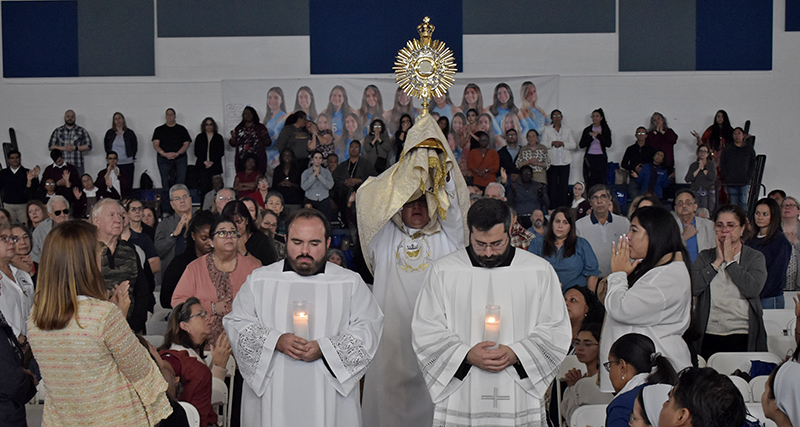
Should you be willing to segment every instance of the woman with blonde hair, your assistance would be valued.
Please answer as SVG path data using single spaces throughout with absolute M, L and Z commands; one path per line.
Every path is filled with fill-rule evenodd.
M 336 85 L 331 90 L 329 97 L 329 101 L 326 108 L 323 112 L 331 117 L 331 129 L 336 137 L 343 133 L 345 117 L 356 112 L 349 104 L 346 90 L 340 85 Z
M 534 129 L 540 134 L 544 133 L 545 126 L 552 122 L 548 119 L 547 114 L 538 104 L 538 96 L 536 87 L 531 81 L 527 81 L 522 84 L 520 92 L 522 99 L 522 108 L 520 108 L 518 113 L 519 119 L 526 133 L 530 129 Z
M 153 426 L 171 414 L 172 410 L 166 394 L 167 385 L 157 365 L 135 337 L 123 315 L 130 303 L 125 282 L 117 287 L 110 301 L 98 264 L 100 255 L 96 227 L 84 221 L 69 221 L 52 228 L 43 246 L 35 304 L 28 322 L 28 338 L 39 365 L 44 383 L 45 397 L 43 425 L 118 425 L 123 418 L 128 425 Z
M 309 121 L 314 121 L 317 117 L 317 111 L 313 91 L 307 86 L 301 86 L 296 93 L 296 99 L 294 109 L 294 111 L 302 111 L 306 112 Z

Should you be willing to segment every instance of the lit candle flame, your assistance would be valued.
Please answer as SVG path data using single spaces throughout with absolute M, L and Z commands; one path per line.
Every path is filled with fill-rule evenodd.
M 488 317 L 486 320 L 487 323 L 495 323 L 498 321 L 493 317 Z
M 296 315 L 299 317 L 307 317 L 307 313 L 303 312 L 300 312 Z

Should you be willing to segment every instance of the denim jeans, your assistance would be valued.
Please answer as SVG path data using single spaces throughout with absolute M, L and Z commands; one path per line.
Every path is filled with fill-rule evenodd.
M 185 153 L 183 155 L 171 160 L 157 154 L 157 164 L 160 174 L 162 190 L 162 199 L 161 201 L 162 213 L 170 212 L 171 208 L 169 198 L 169 189 L 176 184 L 185 184 L 187 168 L 187 157 Z
M 764 309 L 785 309 L 785 302 L 784 295 L 779 295 L 779 296 L 764 298 L 761 299 L 762 307 Z
M 747 210 L 747 206 L 748 196 L 750 186 L 748 185 L 737 186 L 729 185 L 727 189 L 729 197 L 729 203 L 733 204 L 737 204 L 743 208 L 743 209 Z

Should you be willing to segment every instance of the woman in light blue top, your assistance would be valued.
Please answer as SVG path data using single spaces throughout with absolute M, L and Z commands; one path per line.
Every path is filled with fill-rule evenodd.
M 362 99 L 361 107 L 358 111 L 360 122 L 366 125 L 377 119 L 382 119 L 385 113 L 384 110 L 382 96 L 379 88 L 374 85 L 369 85 L 365 87 Z M 367 136 L 370 130 L 365 126 L 363 132 L 363 137 Z
M 598 277 L 601 273 L 597 259 L 588 241 L 576 235 L 574 220 L 570 207 L 560 207 L 553 212 L 550 223 L 544 235 L 534 239 L 528 249 L 532 253 L 542 257 L 554 267 L 561 283 L 562 292 L 574 286 L 588 286 L 592 291 L 596 290 Z
M 302 173 L 301 182 L 301 187 L 305 192 L 305 204 L 309 204 L 314 208 L 325 214 L 329 221 L 333 219 L 332 216 L 333 211 L 329 194 L 334 185 L 334 181 L 331 173 L 327 168 L 322 166 L 323 158 L 321 152 L 314 152 L 312 159 L 312 165 Z
M 520 122 L 523 128 L 523 134 L 526 134 L 529 129 L 535 129 L 540 135 L 543 133 L 545 126 L 551 124 L 551 122 L 544 110 L 537 105 L 538 97 L 535 85 L 531 81 L 527 81 L 522 84 L 520 92 L 522 96 L 522 107 L 519 111 L 519 116 Z
M 495 88 L 493 98 L 493 103 L 489 108 L 489 112 L 494 116 L 494 127 L 495 135 L 503 135 L 502 127 L 501 126 L 503 119 L 507 114 L 511 113 L 516 115 L 519 111 L 518 107 L 515 106 L 514 101 L 513 94 L 509 86 L 505 83 L 499 83 Z
M 268 128 L 270 139 L 275 140 L 282 129 L 287 116 L 283 91 L 280 87 L 271 87 L 267 94 L 267 112 L 263 120 L 263 124 Z
M 429 112 L 439 114 L 440 117 L 447 117 L 448 121 L 451 122 L 454 114 L 460 111 L 457 107 L 454 106 L 449 94 L 449 91 L 442 96 L 434 96 L 433 101 L 429 107 Z
M 339 85 L 335 85 L 331 90 L 329 98 L 329 102 L 326 109 L 322 112 L 328 114 L 331 118 L 331 129 L 335 136 L 341 136 L 344 126 L 344 119 L 347 115 L 352 113 L 355 114 L 355 110 L 350 107 L 345 88 Z

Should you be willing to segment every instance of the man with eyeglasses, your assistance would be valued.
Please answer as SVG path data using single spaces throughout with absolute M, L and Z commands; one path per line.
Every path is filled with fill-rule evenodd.
M 436 404 L 433 425 L 470 425 L 478 418 L 485 425 L 545 425 L 544 396 L 561 363 L 566 356 L 572 337 L 571 327 L 558 276 L 552 266 L 542 258 L 510 245 L 511 210 L 501 201 L 487 198 L 475 202 L 468 212 L 469 246 L 435 261 L 417 300 L 412 321 L 412 343 L 431 397 Z M 485 330 L 500 323 L 496 338 L 490 338 Z M 489 305 L 499 306 L 499 314 L 487 313 Z
M 716 234 L 713 222 L 707 219 L 701 218 L 696 216 L 697 206 L 695 193 L 692 190 L 684 188 L 677 192 L 675 198 L 673 214 L 682 232 L 681 236 L 683 241 L 687 248 L 692 264 L 700 251 L 716 247 Z
M 629 172 L 628 185 L 628 196 L 631 201 L 640 194 L 640 190 L 637 179 L 639 174 L 645 164 L 651 163 L 655 152 L 654 148 L 646 143 L 647 131 L 646 127 L 637 127 L 635 134 L 636 142 L 626 149 L 620 167 Z
M 602 184 L 597 184 L 589 189 L 588 196 L 592 210 L 591 214 L 576 221 L 576 232 L 578 236 L 588 240 L 598 260 L 602 276 L 606 276 L 611 273 L 611 265 L 612 243 L 616 243 L 620 237 L 628 232 L 631 223 L 626 217 L 614 214 L 610 210 L 613 203 L 611 197 L 614 197 L 608 187 Z
M 104 199 L 96 203 L 91 213 L 91 221 L 97 228 L 99 244 L 101 249 L 100 270 L 110 295 L 119 285 L 129 284 L 128 291 L 131 303 L 125 316 L 131 329 L 136 333 L 144 333 L 148 309 L 154 305 L 155 300 L 150 288 L 138 253 L 134 245 L 120 238 L 123 228 L 125 211 L 118 201 L 111 199 Z
M 169 193 L 170 204 L 175 213 L 161 220 L 156 229 L 155 244 L 156 248 L 161 259 L 161 265 L 167 268 L 176 254 L 181 254 L 186 248 L 186 239 L 185 232 L 192 215 L 192 200 L 187 187 L 182 184 L 176 184 L 170 188 Z
M 375 278 L 373 292 L 387 319 L 378 351 L 365 381 L 363 407 L 364 425 L 389 427 L 433 425 L 434 406 L 411 344 L 411 321 L 414 305 L 425 278 L 435 260 L 465 246 L 466 232 L 464 216 L 469 208 L 469 194 L 455 158 L 435 119 L 426 114 L 408 131 L 403 159 L 375 178 L 370 178 L 358 190 L 356 203 L 359 229 L 364 257 Z M 429 169 L 430 158 L 442 159 Z
M 27 223 L 27 207 L 28 197 L 26 197 L 26 192 L 29 182 L 33 189 L 39 186 L 39 167 L 37 166 L 31 171 L 21 165 L 21 153 L 17 150 L 11 150 L 8 154 L 8 167 L 0 171 L 0 191 L 2 194 L 3 207 L 7 209 L 12 215 L 11 222 Z
M 47 203 L 47 209 L 49 217 L 36 227 L 33 234 L 31 256 L 34 262 L 39 263 L 43 245 L 47 235 L 56 224 L 62 223 L 70 219 L 70 211 L 67 199 L 59 195 L 55 195 L 50 198 Z
M 236 200 L 235 193 L 232 189 L 228 188 L 224 188 L 217 191 L 214 201 L 215 211 L 215 215 L 220 215 L 227 204 L 232 201 Z

